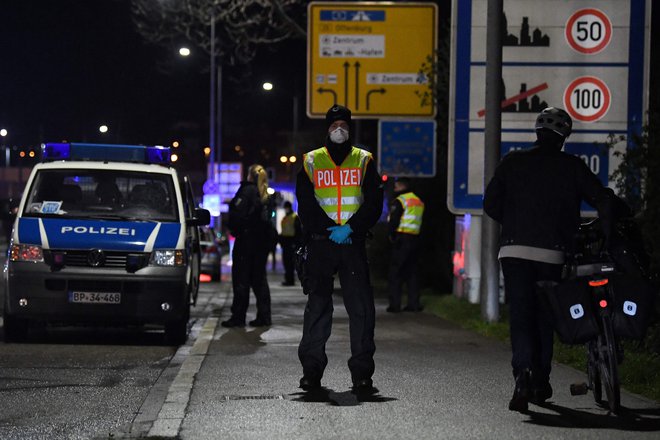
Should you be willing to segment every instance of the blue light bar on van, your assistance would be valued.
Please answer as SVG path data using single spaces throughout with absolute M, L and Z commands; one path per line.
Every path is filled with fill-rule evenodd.
M 47 143 L 42 145 L 42 162 L 61 160 L 102 161 L 127 162 L 161 164 L 170 165 L 170 147 L 111 144 L 71 143 Z

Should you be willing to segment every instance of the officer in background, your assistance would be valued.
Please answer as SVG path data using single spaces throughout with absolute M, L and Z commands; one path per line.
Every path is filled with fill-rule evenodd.
M 299 217 L 293 210 L 291 202 L 285 201 L 283 205 L 285 214 L 281 221 L 281 232 L 279 238 L 279 242 L 282 249 L 282 259 L 285 272 L 284 277 L 283 286 L 294 286 L 294 259 L 296 247 L 302 243 L 302 226 Z
M 277 233 L 272 222 L 272 208 L 271 199 L 268 193 L 268 178 L 265 168 L 257 163 L 248 168 L 246 181 L 242 182 L 236 194 L 229 204 L 228 227 L 232 235 L 236 237 L 232 254 L 232 278 L 233 298 L 231 308 L 231 318 L 220 323 L 224 327 L 244 327 L 250 298 L 250 288 L 255 293 L 257 310 L 256 318 L 248 323 L 254 327 L 271 326 L 271 299 L 266 272 L 268 255 L 273 243 L 277 243 Z
M 582 199 L 598 210 L 605 235 L 609 238 L 611 227 L 611 200 L 608 191 L 579 157 L 561 151 L 572 130 L 572 120 L 564 110 L 551 107 L 543 110 L 537 117 L 535 125 L 537 140 L 532 148 L 508 153 L 501 161 L 485 191 L 484 211 L 502 225 L 499 256 L 510 313 L 510 333 L 512 349 L 512 364 L 516 387 L 508 409 L 523 412 L 528 410 L 528 402 L 539 404 L 550 398 L 553 392 L 549 379 L 553 349 L 553 327 L 548 311 L 544 310 L 537 299 L 536 282 L 545 280 L 560 282 L 566 251 L 571 249 L 574 236 L 580 224 L 580 208 Z
M 405 280 L 408 288 L 408 301 L 404 311 L 418 312 L 423 309 L 419 300 L 419 287 L 417 271 L 419 252 L 419 237 L 424 209 L 424 203 L 410 188 L 410 179 L 403 177 L 395 179 L 394 188 L 395 197 L 390 204 L 390 210 L 388 218 L 389 238 L 392 245 L 392 250 L 389 274 L 389 306 L 386 311 L 396 313 L 401 311 L 402 286 Z
M 374 391 L 372 378 L 375 368 L 373 357 L 375 350 L 374 338 L 375 312 L 373 293 L 370 283 L 365 241 L 369 229 L 375 225 L 381 215 L 383 198 L 381 182 L 371 153 L 352 145 L 350 135 L 351 111 L 344 106 L 335 105 L 326 114 L 327 133 L 324 146 L 303 155 L 303 167 L 297 177 L 296 192 L 299 213 L 308 243 L 308 255 L 305 263 L 309 278 L 306 287 L 308 299 L 304 314 L 303 334 L 298 353 L 303 369 L 300 387 L 304 390 L 319 389 L 327 360 L 325 345 L 331 333 L 333 306 L 333 276 L 338 273 L 345 305 L 349 318 L 351 356 L 348 362 L 354 391 L 358 393 L 370 393 Z

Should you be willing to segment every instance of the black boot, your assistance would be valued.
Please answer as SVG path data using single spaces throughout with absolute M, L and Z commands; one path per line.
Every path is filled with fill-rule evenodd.
M 249 322 L 249 325 L 253 327 L 258 327 L 271 326 L 272 322 L 270 318 L 265 318 L 257 317 L 256 319 Z
M 305 391 L 310 391 L 317 390 L 321 389 L 321 380 L 315 377 L 303 376 L 300 380 L 300 382 L 299 387 Z
M 524 412 L 528 411 L 528 404 L 530 396 L 530 370 L 525 369 L 517 375 L 515 387 L 513 396 L 509 403 L 509 410 L 513 411 Z
M 230 328 L 239 327 L 244 327 L 245 325 L 245 321 L 238 318 L 232 317 L 226 321 L 222 321 L 221 324 L 224 327 Z
M 529 400 L 533 403 L 537 405 L 543 404 L 547 399 L 551 398 L 553 394 L 553 390 L 549 382 L 545 382 L 542 384 L 536 385 L 536 384 L 532 387 L 530 399 Z

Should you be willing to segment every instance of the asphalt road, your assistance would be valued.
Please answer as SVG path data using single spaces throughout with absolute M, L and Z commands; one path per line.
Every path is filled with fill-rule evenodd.
M 272 329 L 228 329 L 217 327 L 202 366 L 197 375 L 178 434 L 182 439 L 210 439 L 221 438 L 244 439 L 397 439 L 480 438 L 484 439 L 573 438 L 587 439 L 658 438 L 660 429 L 660 404 L 623 392 L 622 402 L 626 409 L 621 416 L 615 416 L 595 404 L 591 395 L 572 397 L 569 392 L 570 383 L 584 381 L 584 373 L 556 364 L 552 376 L 556 394 L 544 408 L 531 405 L 529 414 L 512 413 L 507 407 L 513 384 L 510 369 L 510 350 L 507 345 L 472 333 L 426 313 L 387 314 L 384 301 L 378 301 L 376 337 L 377 344 L 375 384 L 380 393 L 363 399 L 350 393 L 350 377 L 346 363 L 349 356 L 348 322 L 340 297 L 336 298 L 333 334 L 327 345 L 329 364 L 323 380 L 324 390 L 319 393 L 303 393 L 297 387 L 301 372 L 296 352 L 301 335 L 301 322 L 305 298 L 298 289 L 284 289 L 274 284 L 272 291 L 274 310 Z
M 298 287 L 280 287 L 281 275 L 270 274 L 274 326 L 267 328 L 224 329 L 218 322 L 227 318 L 231 295 L 229 282 L 204 284 L 191 324 L 191 336 L 187 344 L 177 349 L 163 345 L 160 333 L 125 330 L 55 329 L 43 328 L 33 333 L 28 344 L 0 344 L 0 439 L 62 438 L 299 439 L 448 439 L 576 438 L 583 439 L 658 438 L 660 434 L 660 404 L 625 392 L 621 395 L 624 411 L 619 417 L 596 405 L 590 395 L 573 397 L 569 392 L 570 383 L 584 381 L 584 373 L 556 364 L 551 378 L 556 393 L 545 407 L 530 406 L 529 414 L 510 412 L 507 408 L 513 385 L 510 370 L 510 351 L 507 345 L 461 329 L 428 313 L 387 314 L 383 300 L 377 302 L 375 395 L 360 398 L 350 392 L 348 323 L 340 296 L 336 296 L 333 334 L 327 345 L 329 361 L 321 392 L 304 393 L 297 388 L 301 372 L 297 357 L 305 298 Z M 248 320 L 254 318 L 254 305 L 250 305 Z

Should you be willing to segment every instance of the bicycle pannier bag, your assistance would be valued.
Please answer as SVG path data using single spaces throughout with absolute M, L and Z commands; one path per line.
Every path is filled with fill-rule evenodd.
M 643 278 L 624 274 L 617 274 L 609 277 L 610 283 L 614 293 L 613 320 L 614 333 L 618 336 L 633 339 L 641 339 L 644 337 L 650 321 L 653 309 L 654 297 L 657 293 L 657 289 L 647 280 Z
M 539 283 L 542 300 L 551 311 L 555 330 L 561 342 L 568 344 L 582 344 L 596 337 L 599 332 L 595 314 L 592 308 L 589 293 L 588 279 L 583 277 L 565 280 L 560 283 L 548 282 Z

